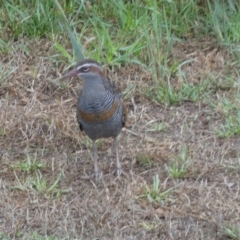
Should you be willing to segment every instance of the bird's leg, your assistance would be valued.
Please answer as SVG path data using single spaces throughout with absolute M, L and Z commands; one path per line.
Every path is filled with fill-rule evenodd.
M 92 149 L 93 153 L 94 167 L 94 171 L 95 179 L 97 180 L 99 179 L 99 175 L 98 162 L 98 156 L 97 149 L 96 140 L 92 140 Z
M 116 158 L 116 174 L 119 175 L 121 174 L 121 165 L 119 159 L 118 147 L 119 143 L 119 138 L 118 137 L 114 138 L 114 143 L 113 141 L 114 147 Z

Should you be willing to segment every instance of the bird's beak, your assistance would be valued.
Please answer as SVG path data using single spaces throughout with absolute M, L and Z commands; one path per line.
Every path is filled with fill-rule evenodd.
M 77 75 L 78 70 L 76 69 L 74 69 L 70 71 L 61 77 L 60 80 L 70 77 L 76 77 Z

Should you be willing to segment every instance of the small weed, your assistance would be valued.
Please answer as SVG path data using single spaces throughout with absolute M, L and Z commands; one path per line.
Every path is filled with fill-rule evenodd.
M 19 230 L 21 231 L 19 231 L 16 233 L 16 237 L 21 238 L 22 238 L 24 234 L 23 231 Z
M 4 136 L 6 133 L 6 132 L 5 128 L 1 127 L 0 128 L 0 136 Z
M 7 54 L 8 52 L 11 48 L 10 45 L 12 44 L 8 41 L 4 41 L 4 40 L 0 38 L 0 52 L 3 52 L 1 53 Z
M 240 239 L 240 226 L 227 226 L 229 227 L 225 227 L 225 234 L 232 239 L 236 240 Z
M 239 135 L 240 133 L 240 111 L 237 111 L 236 115 L 230 115 L 225 119 L 224 123 L 220 125 L 220 128 L 216 130 L 216 132 L 218 136 L 223 138 L 226 137 L 230 137 L 235 135 Z
M 225 167 L 231 171 L 235 171 L 240 172 L 240 157 L 238 154 L 236 164 L 232 163 L 233 162 L 225 164 L 220 164 Z
M 12 165 L 12 168 L 25 172 L 29 173 L 27 174 L 32 173 L 38 171 L 39 169 L 46 168 L 46 164 L 41 162 L 37 160 L 38 157 L 36 153 L 34 157 L 30 156 L 29 152 L 27 150 L 26 156 L 26 160 L 21 161 Z
M 150 169 L 153 165 L 153 159 L 151 157 L 142 155 L 138 155 L 137 157 L 137 161 L 140 165 L 141 166 L 148 169 L 149 167 Z
M 129 84 L 123 92 L 122 95 L 123 95 L 123 99 L 126 100 L 130 98 L 130 96 L 132 96 L 135 90 L 135 88 L 136 86 L 132 84 Z
M 216 133 L 218 136 L 223 138 L 225 137 L 229 137 L 240 134 L 240 112 L 239 108 L 240 102 L 240 100 L 237 95 L 235 99 L 234 97 L 234 101 L 230 101 L 230 100 L 226 98 L 222 98 L 215 107 L 224 117 L 224 119 L 223 123 L 219 127 L 215 129 Z
M 9 239 L 4 233 L 0 232 L 0 240 L 9 240 Z
M 174 188 L 171 188 L 163 192 L 161 192 L 161 186 L 159 178 L 160 177 L 156 174 L 153 178 L 153 182 L 152 187 L 147 186 L 145 189 L 145 192 L 144 197 L 146 197 L 147 198 L 149 202 L 159 202 L 163 204 L 166 198 L 173 189 Z
M 60 197 L 63 192 L 63 191 L 57 188 L 59 182 L 61 178 L 62 174 L 60 173 L 57 178 L 53 184 L 49 186 L 47 183 L 47 180 L 39 174 L 36 174 L 35 178 L 33 179 L 32 180 L 32 185 L 36 190 L 37 192 L 47 194 L 49 196 L 53 196 Z
M 168 174 L 173 178 L 182 179 L 180 178 L 185 178 L 187 174 L 188 162 L 189 162 L 188 157 L 188 151 L 187 147 L 183 147 L 179 155 L 174 159 L 169 167 L 167 167 Z
M 0 86 L 7 82 L 9 78 L 15 71 L 16 71 L 18 67 L 14 67 L 10 66 L 10 65 L 6 67 L 6 64 L 5 66 L 1 65 L 0 66 Z
M 25 235 L 21 238 L 24 240 L 30 239 L 39 240 L 63 240 L 67 238 L 58 238 L 51 236 L 40 235 L 38 232 L 32 232 L 30 233 L 23 234 Z
M 151 123 L 151 122 L 146 125 L 148 126 L 146 130 L 148 132 L 158 132 L 162 131 L 167 128 L 167 124 L 163 122 L 157 123 Z
M 46 178 L 43 177 L 40 171 L 37 171 L 34 176 L 29 176 L 25 179 L 23 178 L 20 180 L 17 176 L 15 172 L 15 174 L 16 180 L 17 178 L 18 185 L 14 186 L 13 189 L 18 189 L 24 191 L 28 191 L 32 192 L 36 194 L 43 194 L 44 196 L 48 198 L 51 197 L 60 197 L 62 194 L 67 192 L 67 190 L 59 189 L 58 186 L 59 182 L 61 178 L 62 174 L 60 173 L 57 178 L 52 184 L 52 185 L 47 182 Z
M 140 225 L 144 226 L 142 227 L 148 231 L 150 231 L 158 227 L 158 223 L 156 222 L 147 223 L 149 222 L 144 222 Z

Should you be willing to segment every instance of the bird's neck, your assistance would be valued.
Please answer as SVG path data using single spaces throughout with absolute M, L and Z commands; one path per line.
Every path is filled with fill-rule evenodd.
M 101 77 L 96 78 L 92 77 L 90 79 L 90 77 L 86 79 L 84 79 L 84 80 L 82 92 L 81 94 L 84 99 L 88 99 L 90 101 L 95 101 L 95 99 L 98 99 L 105 95 L 105 88 L 102 80 Z

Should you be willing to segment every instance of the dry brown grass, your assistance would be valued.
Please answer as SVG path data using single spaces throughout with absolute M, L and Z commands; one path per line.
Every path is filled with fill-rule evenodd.
M 151 84 L 151 75 L 140 68 L 132 66 L 126 69 L 116 69 L 111 75 L 125 90 L 130 84 L 133 88 L 128 94 L 126 100 L 129 121 L 121 136 L 120 155 L 123 169 L 125 174 L 116 179 L 112 172 L 114 168 L 114 157 L 111 153 L 111 140 L 104 140 L 99 143 L 100 165 L 104 178 L 99 182 L 82 180 L 82 176 L 92 173 L 93 165 L 90 155 L 90 145 L 88 139 L 80 134 L 75 117 L 76 99 L 81 87 L 81 81 L 74 79 L 65 81 L 65 87 L 59 87 L 50 82 L 63 74 L 63 64 L 53 64 L 49 59 L 52 53 L 51 42 L 31 42 L 29 46 L 29 55 L 19 49 L 14 49 L 11 55 L 0 57 L 5 71 L 18 67 L 0 87 L 0 130 L 0 164 L 0 232 L 10 239 L 33 239 L 31 234 L 35 232 L 42 236 L 52 236 L 60 239 L 228 239 L 223 228 L 229 225 L 239 225 L 240 203 L 240 170 L 225 167 L 237 163 L 240 140 L 236 137 L 228 139 L 219 139 L 214 132 L 214 127 L 219 123 L 220 117 L 208 104 L 187 102 L 179 106 L 166 107 L 152 102 L 141 93 L 142 87 Z M 187 156 L 189 160 L 186 176 L 182 179 L 174 179 L 168 176 L 167 168 L 185 145 L 188 149 Z M 146 197 L 146 188 L 152 186 L 153 178 L 156 174 L 160 176 L 161 192 L 174 188 L 161 202 L 150 202 Z M 47 167 L 34 171 L 27 172 L 20 168 L 16 168 L 15 164 L 26 160 L 27 155 L 47 165 Z M 60 172 L 62 176 L 54 191 L 38 191 L 29 179 L 34 179 L 37 173 L 41 179 L 46 179 L 49 188 L 56 180 Z M 204 73 L 200 71 L 206 55 L 201 53 L 198 58 L 198 62 L 185 69 L 189 79 Z M 154 123 L 162 122 L 166 123 L 165 131 L 149 132 L 148 128 Z M 144 167 L 139 161 L 140 156 L 152 160 L 152 166 Z M 217 63 L 221 70 L 224 66 L 224 60 Z M 183 46 L 176 47 L 175 53 L 180 52 Z M 212 67 L 203 71 L 215 70 Z M 56 196 L 58 190 L 61 196 Z M 180 53 L 179 58 L 183 57 Z

